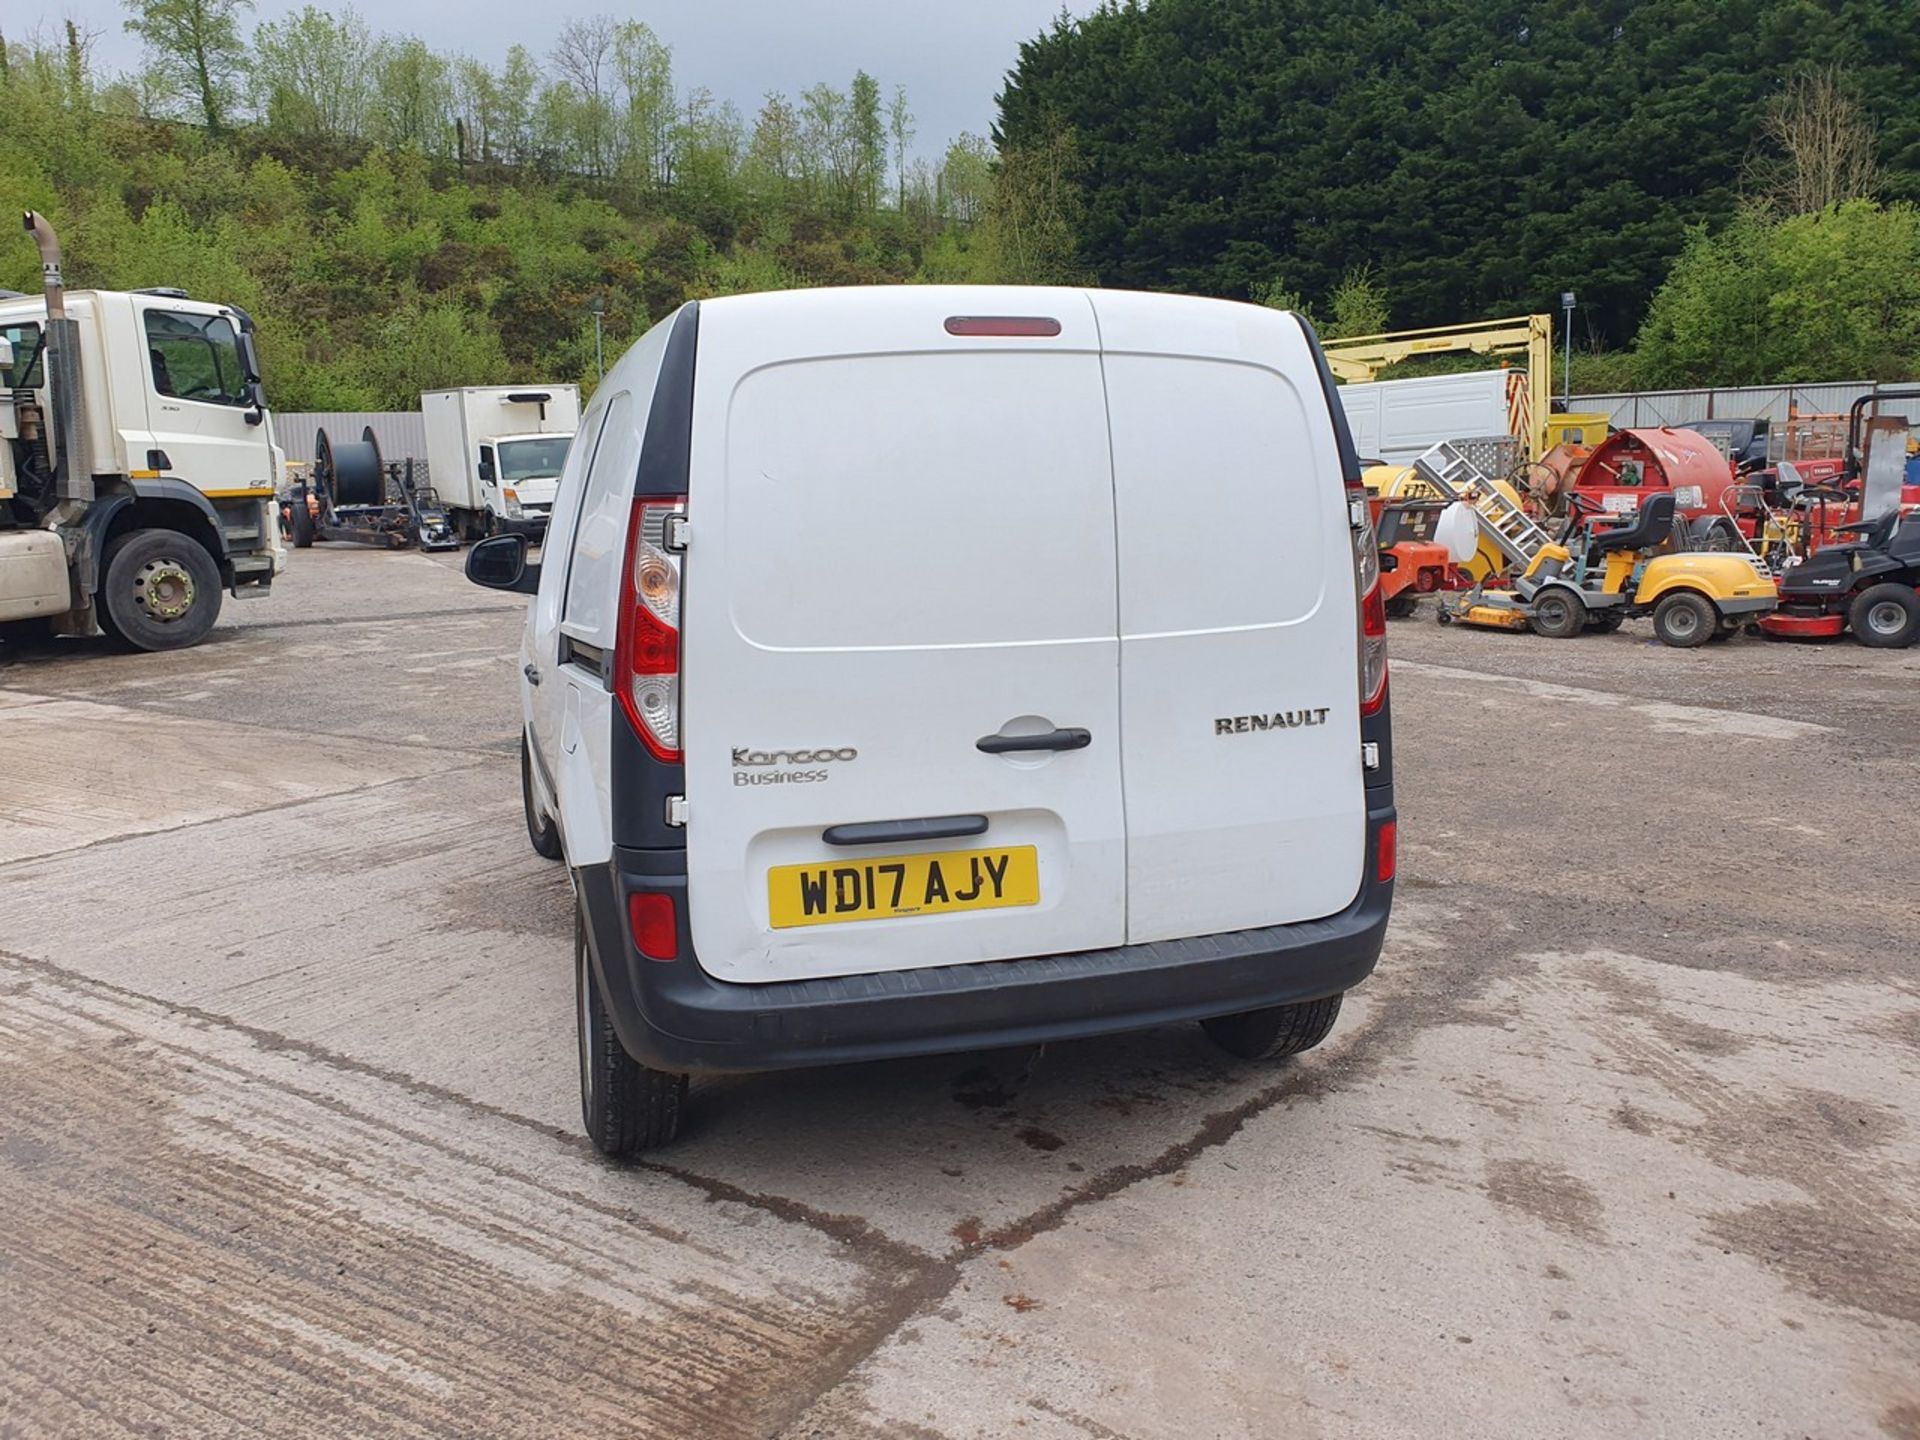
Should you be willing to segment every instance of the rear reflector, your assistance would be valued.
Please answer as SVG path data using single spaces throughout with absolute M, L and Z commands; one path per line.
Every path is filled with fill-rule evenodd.
M 629 895 L 628 905 L 631 930 L 635 946 L 645 958 L 657 961 L 671 961 L 677 959 L 677 919 L 672 895 L 662 893 L 637 892 Z
M 1062 333 L 1060 321 L 1049 317 L 967 316 L 955 316 L 945 319 L 945 329 L 949 334 L 957 336 L 974 336 L 1054 337 Z
M 1376 855 L 1376 881 L 1384 884 L 1394 879 L 1397 866 L 1397 820 L 1389 820 L 1382 824 L 1378 832 Z

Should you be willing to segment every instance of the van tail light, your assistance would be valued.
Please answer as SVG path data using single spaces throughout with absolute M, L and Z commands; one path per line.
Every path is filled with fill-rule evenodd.
M 1397 869 L 1397 820 L 1391 819 L 1384 822 L 1378 829 L 1376 843 L 1376 882 L 1383 884 L 1394 880 Z
M 665 763 L 680 763 L 682 756 L 680 733 L 680 654 L 681 560 L 668 546 L 666 534 L 670 518 L 685 513 L 685 497 L 636 499 L 633 509 L 629 546 L 624 565 L 614 672 L 615 692 L 630 724 L 651 755 Z
M 1359 625 L 1358 654 L 1360 708 L 1362 716 L 1376 715 L 1385 701 L 1388 677 L 1386 615 L 1377 542 L 1367 493 L 1363 486 L 1349 485 L 1346 490 L 1353 548 Z

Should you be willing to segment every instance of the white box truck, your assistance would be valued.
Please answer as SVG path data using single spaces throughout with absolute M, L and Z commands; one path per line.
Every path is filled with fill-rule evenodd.
M 511 530 L 539 538 L 545 531 L 559 477 L 581 413 L 578 387 L 566 385 L 468 387 L 425 393 L 420 397 L 426 436 L 429 481 L 456 528 L 467 539 Z
M 1341 385 L 1336 392 L 1361 457 L 1391 463 L 1408 463 L 1438 442 L 1509 434 L 1510 427 L 1505 369 Z

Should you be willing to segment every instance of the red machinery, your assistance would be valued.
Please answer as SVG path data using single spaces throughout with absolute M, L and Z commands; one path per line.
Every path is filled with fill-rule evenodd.
M 1669 428 L 1637 428 L 1613 432 L 1587 457 L 1574 479 L 1574 490 L 1611 513 L 1637 510 L 1644 495 L 1667 490 L 1674 494 L 1676 515 L 1692 519 L 1729 513 L 1722 501 L 1738 483 L 1733 465 L 1709 439 L 1693 431 Z
M 1467 582 L 1450 560 L 1448 549 L 1433 538 L 1435 523 L 1446 505 L 1434 500 L 1384 500 L 1373 497 L 1374 520 L 1380 553 L 1382 594 L 1390 617 L 1410 616 L 1420 595 L 1464 587 Z

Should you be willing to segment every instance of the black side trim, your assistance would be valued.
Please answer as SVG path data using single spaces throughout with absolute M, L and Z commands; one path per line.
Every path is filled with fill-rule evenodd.
M 988 831 L 989 821 L 985 815 L 955 815 L 883 821 L 840 824 L 828 827 L 821 833 L 825 844 L 842 847 L 875 844 L 908 843 L 937 839 L 978 836 Z
M 1117 1032 L 1327 997 L 1360 984 L 1377 963 L 1391 908 L 1393 884 L 1373 879 L 1381 827 L 1395 816 L 1391 791 L 1369 791 L 1367 867 L 1359 893 L 1345 910 L 1320 920 L 1112 949 L 873 974 L 750 985 L 716 981 L 698 965 L 688 922 L 685 850 L 616 850 L 610 861 L 574 871 L 596 973 L 622 1045 L 651 1067 L 676 1072 L 753 1071 L 1039 1043 Z M 670 895 L 679 921 L 679 959 L 659 963 L 640 956 L 627 931 L 626 896 L 636 892 Z
M 692 301 L 683 306 L 674 318 L 650 404 L 635 488 L 635 497 L 688 495 L 695 365 L 698 338 L 699 302 Z
M 666 324 L 672 325 L 649 407 L 634 492 L 637 497 L 688 495 L 689 489 L 691 433 L 700 304 L 696 301 L 685 304 Z M 685 794 L 684 766 L 661 763 L 646 750 L 618 708 L 611 719 L 609 774 L 611 835 L 615 846 L 685 852 L 685 830 L 666 825 L 667 797 Z

